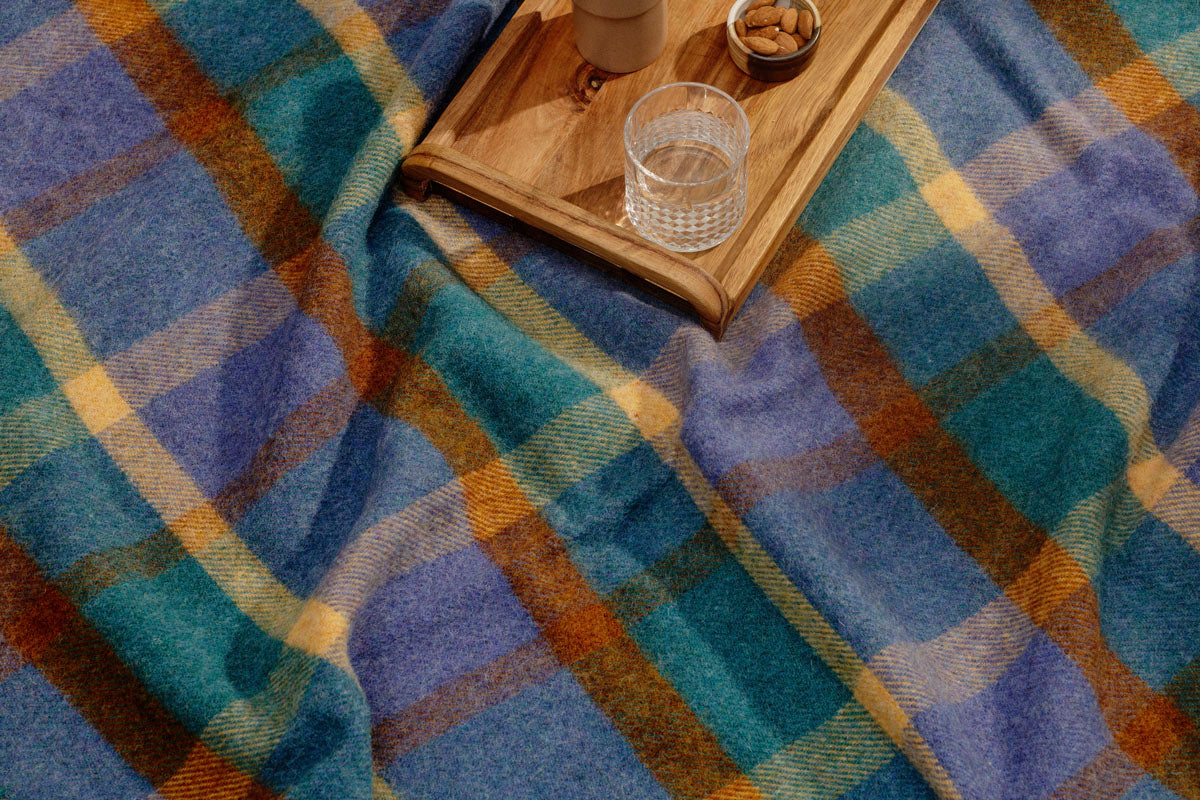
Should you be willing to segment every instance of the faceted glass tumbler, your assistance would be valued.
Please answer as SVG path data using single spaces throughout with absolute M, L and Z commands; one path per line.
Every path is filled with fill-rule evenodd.
M 745 215 L 747 184 L 746 158 L 751 132 L 746 114 L 732 97 L 715 87 L 699 83 L 676 83 L 662 86 L 643 96 L 630 110 L 624 125 L 625 173 L 625 210 L 632 224 L 642 236 L 676 252 L 692 252 L 708 249 L 724 241 L 736 230 Z

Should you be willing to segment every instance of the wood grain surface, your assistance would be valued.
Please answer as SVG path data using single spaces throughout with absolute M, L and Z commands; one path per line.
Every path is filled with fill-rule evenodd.
M 425 139 L 401 165 L 408 183 L 419 192 L 430 184 L 446 186 L 654 284 L 692 308 L 715 334 L 720 335 L 934 6 L 937 0 L 818 0 L 823 25 L 821 42 L 802 73 L 789 81 L 768 84 L 750 78 L 733 64 L 726 50 L 725 23 L 730 3 L 720 0 L 670 0 L 670 25 L 666 50 L 653 64 L 635 73 L 614 76 L 584 62 L 575 47 L 569 0 L 526 0 Z M 747 214 L 743 223 L 726 242 L 702 253 L 674 254 L 638 236 L 624 214 L 623 122 L 629 110 L 642 95 L 659 85 L 679 81 L 705 82 L 730 93 L 742 106 L 751 122 Z

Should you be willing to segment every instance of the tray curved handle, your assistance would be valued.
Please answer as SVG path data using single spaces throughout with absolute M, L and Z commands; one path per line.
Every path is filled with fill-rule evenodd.
M 704 322 L 717 332 L 723 331 L 731 311 L 731 302 L 727 292 L 714 277 L 686 258 L 666 250 L 579 207 L 505 175 L 450 147 L 428 143 L 419 146 L 402 162 L 401 169 L 406 177 L 417 182 L 431 181 L 476 199 L 500 212 L 538 229 L 636 276 L 679 298 L 695 309 Z

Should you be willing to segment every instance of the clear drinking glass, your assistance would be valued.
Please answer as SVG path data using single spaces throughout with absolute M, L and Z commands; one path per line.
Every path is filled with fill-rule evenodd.
M 745 215 L 747 182 L 746 159 L 750 136 L 748 119 L 736 101 L 722 90 L 700 83 L 676 83 L 662 86 L 643 96 L 628 113 L 624 128 L 625 170 L 625 206 L 629 219 L 641 235 L 673 251 L 686 252 L 705 250 L 718 244 L 733 234 Z

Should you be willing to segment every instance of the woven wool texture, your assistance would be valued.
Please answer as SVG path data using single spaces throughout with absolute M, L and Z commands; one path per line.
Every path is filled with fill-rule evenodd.
M 1192 0 L 942 0 L 721 341 L 639 291 L 439 197 L 414 203 L 395 187 L 396 169 L 513 7 L 495 0 L 8 0 L 0 7 L 0 797 L 24 800 L 358 800 L 768 800 L 1135 800 L 1200 799 L 1200 5 Z

